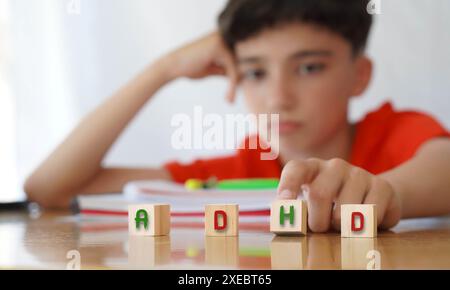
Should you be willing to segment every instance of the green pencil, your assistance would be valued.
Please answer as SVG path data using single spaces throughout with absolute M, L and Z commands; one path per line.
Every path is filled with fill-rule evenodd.
M 186 189 L 190 190 L 207 189 L 232 190 L 263 190 L 276 189 L 278 186 L 279 180 L 274 178 L 261 178 L 239 179 L 231 179 L 218 181 L 214 176 L 206 181 L 198 179 L 190 179 L 186 181 L 185 185 Z
M 223 180 L 218 182 L 215 188 L 222 190 L 242 190 L 275 189 L 278 187 L 279 180 L 271 178 L 255 178 L 253 179 L 237 179 Z

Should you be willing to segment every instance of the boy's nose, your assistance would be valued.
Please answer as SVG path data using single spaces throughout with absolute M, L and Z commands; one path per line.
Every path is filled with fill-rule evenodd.
M 291 88 L 291 86 L 288 79 L 282 76 L 280 76 L 273 80 L 270 85 L 269 94 L 269 102 L 270 107 L 279 110 L 287 110 L 292 109 L 295 104 L 296 100 L 295 95 Z

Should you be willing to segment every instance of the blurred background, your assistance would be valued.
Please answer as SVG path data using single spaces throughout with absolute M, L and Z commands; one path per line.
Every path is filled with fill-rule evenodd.
M 227 0 L 38 0 L 0 0 L 0 202 L 14 201 L 24 197 L 20 187 L 26 177 L 63 139 L 84 115 L 93 109 L 157 57 L 214 29 L 217 16 Z M 370 87 L 363 96 L 352 103 L 351 118 L 357 120 L 387 100 L 391 100 L 397 108 L 418 109 L 431 113 L 448 128 L 450 128 L 450 33 L 450 0 L 379 0 L 381 14 L 376 15 L 368 50 L 375 63 L 375 75 Z M 233 107 L 223 99 L 227 83 L 220 77 L 199 81 L 179 80 L 164 88 L 140 113 L 108 154 L 106 163 L 110 165 L 135 166 L 157 166 L 168 160 L 177 159 L 188 161 L 196 157 L 223 154 L 227 151 L 175 150 L 170 145 L 173 129 L 169 123 L 173 114 L 183 112 L 192 115 L 194 105 L 201 104 L 205 113 L 213 112 L 221 114 L 246 112 L 241 97 Z

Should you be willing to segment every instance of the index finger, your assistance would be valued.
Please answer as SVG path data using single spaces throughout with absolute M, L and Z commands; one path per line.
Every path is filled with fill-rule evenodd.
M 296 199 L 303 186 L 312 182 L 319 172 L 321 164 L 319 160 L 315 159 L 310 159 L 308 160 L 297 160 L 289 161 L 285 166 L 282 171 L 282 172 L 278 188 L 278 199 Z

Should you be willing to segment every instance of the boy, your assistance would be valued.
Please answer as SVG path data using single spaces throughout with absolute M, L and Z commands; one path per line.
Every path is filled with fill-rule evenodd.
M 371 77 L 372 66 L 364 51 L 372 20 L 366 12 L 367 1 L 357 0 L 340 1 L 322 0 L 230 0 L 219 18 L 219 31 L 166 55 L 151 65 L 140 75 L 85 118 L 71 134 L 26 181 L 25 189 L 30 199 L 48 207 L 67 206 L 75 194 L 120 191 L 127 181 L 139 179 L 164 179 L 182 182 L 189 178 L 205 178 L 216 176 L 220 178 L 281 177 L 278 198 L 289 199 L 296 198 L 301 189 L 308 202 L 308 226 L 314 232 L 326 232 L 332 227 L 339 230 L 341 203 L 373 203 L 377 205 L 379 228 L 391 228 L 402 218 L 444 214 L 450 212 L 450 143 L 448 132 L 429 116 L 414 112 L 395 112 L 388 103 L 356 124 L 350 124 L 347 119 L 349 101 L 352 97 L 361 95 L 367 87 Z M 230 89 L 226 97 L 232 102 L 238 84 L 243 91 L 247 105 L 253 114 L 276 113 L 280 115 L 279 159 L 261 161 L 258 150 L 241 149 L 234 156 L 196 161 L 189 165 L 172 162 L 159 169 L 104 168 L 101 163 L 108 150 L 128 123 L 159 88 L 178 77 L 201 78 L 211 75 L 227 75 L 230 80 Z

